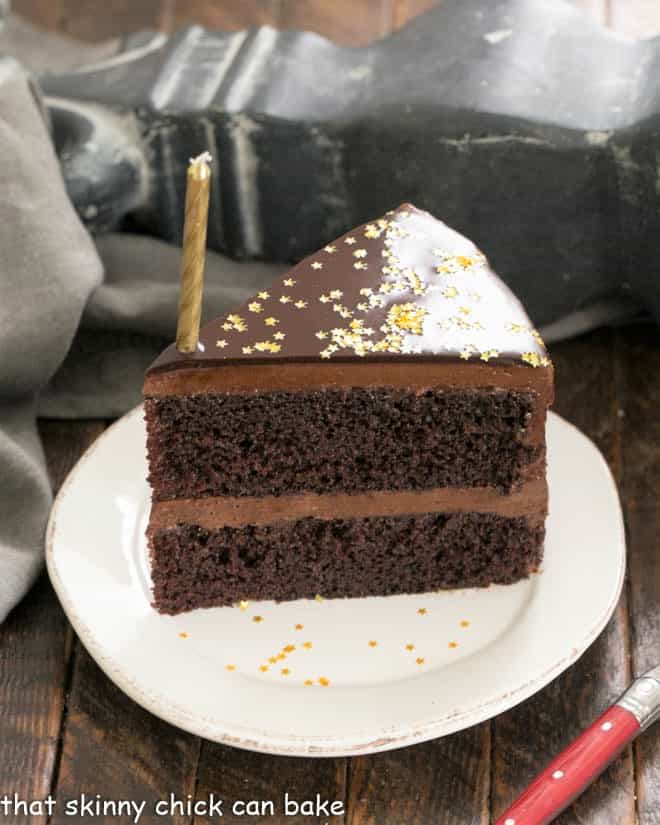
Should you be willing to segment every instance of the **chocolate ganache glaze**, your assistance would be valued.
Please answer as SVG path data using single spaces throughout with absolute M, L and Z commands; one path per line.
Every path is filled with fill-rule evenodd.
M 383 217 L 358 227 L 299 263 L 268 289 L 258 293 L 227 316 L 219 317 L 202 327 L 197 353 L 183 354 L 170 344 L 148 370 L 147 384 L 161 372 L 210 366 L 278 364 L 289 362 L 336 363 L 382 361 L 440 362 L 490 367 L 503 365 L 531 372 L 548 372 L 551 381 L 551 364 L 544 345 L 519 301 L 491 269 L 485 256 L 467 239 L 429 214 L 406 203 Z M 545 380 L 528 383 L 546 384 Z

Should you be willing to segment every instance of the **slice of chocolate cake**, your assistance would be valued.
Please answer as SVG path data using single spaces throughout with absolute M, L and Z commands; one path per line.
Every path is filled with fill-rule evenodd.
M 156 609 L 169 613 L 245 600 L 382 595 L 515 582 L 537 569 L 542 557 L 547 500 L 545 473 L 545 418 L 553 393 L 553 371 L 544 346 L 519 302 L 490 268 L 484 255 L 468 240 L 425 212 L 406 205 L 333 241 L 230 314 L 202 327 L 198 351 L 188 356 L 170 345 L 147 372 L 144 388 L 152 505 L 148 533 Z

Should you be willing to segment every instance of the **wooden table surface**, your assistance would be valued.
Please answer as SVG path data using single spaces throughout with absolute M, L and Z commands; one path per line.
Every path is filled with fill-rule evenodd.
M 447 823 L 488 825 L 547 762 L 622 691 L 632 676 L 660 661 L 660 555 L 656 549 L 660 525 L 660 333 L 650 325 L 596 332 L 551 348 L 557 375 L 557 411 L 593 439 L 603 451 L 620 488 L 626 517 L 629 551 L 627 584 L 615 615 L 602 635 L 578 663 L 529 701 L 491 721 L 443 739 L 376 756 L 319 760 L 263 756 L 204 741 L 161 722 L 128 699 L 103 675 L 73 634 L 45 576 L 0 629 L 0 795 L 17 793 L 23 799 L 42 799 L 52 792 L 60 801 L 79 797 L 81 793 L 154 802 L 172 793 L 181 798 L 205 799 L 211 792 L 226 798 L 280 799 L 285 791 L 300 798 L 320 796 L 345 801 L 346 815 L 321 818 L 236 818 L 225 815 L 224 821 L 398 825 Z M 345 43 L 359 43 L 387 33 L 432 4 L 433 0 L 226 0 L 105 0 L 14 0 L 13 9 L 39 25 L 84 39 L 97 40 L 145 26 L 170 30 L 194 21 L 223 29 L 261 23 L 309 28 Z M 558 821 L 586 825 L 660 824 L 660 728 L 646 732 Z M 58 487 L 79 456 L 108 425 L 108 421 L 42 422 L 41 427 L 54 487 Z M 648 36 L 660 31 L 660 3 L 656 0 L 581 0 L 581 5 L 605 23 L 631 35 Z M 142 822 L 206 824 L 205 816 L 176 815 Z M 67 817 L 59 804 L 52 823 L 84 821 Z M 48 818 L 4 819 L 0 821 L 42 823 Z

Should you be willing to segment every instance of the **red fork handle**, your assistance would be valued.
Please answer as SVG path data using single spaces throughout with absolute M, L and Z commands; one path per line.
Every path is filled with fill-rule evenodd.
M 640 722 L 632 711 L 616 704 L 611 707 L 577 738 L 534 779 L 532 783 L 498 819 L 494 825 L 545 825 L 551 821 L 573 801 L 609 764 L 640 731 Z

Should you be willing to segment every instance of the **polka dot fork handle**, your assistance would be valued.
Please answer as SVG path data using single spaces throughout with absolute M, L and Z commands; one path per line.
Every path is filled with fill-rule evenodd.
M 494 825 L 543 825 L 550 822 L 557 816 L 599 776 L 628 743 L 660 717 L 660 667 L 656 667 L 633 682 L 625 693 L 541 772 L 530 785 L 498 819 Z

